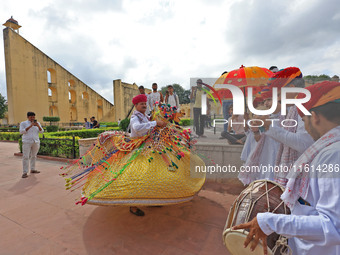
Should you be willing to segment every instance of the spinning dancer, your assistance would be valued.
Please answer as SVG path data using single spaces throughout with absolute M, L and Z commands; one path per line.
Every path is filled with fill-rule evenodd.
M 67 167 L 62 175 L 66 177 L 67 189 L 74 190 L 78 188 L 82 188 L 82 195 L 78 203 L 100 205 L 121 205 L 130 206 L 132 213 L 142 216 L 143 212 L 135 206 L 151 206 L 175 204 L 191 200 L 201 188 L 205 180 L 205 173 L 194 173 L 195 166 L 204 166 L 204 162 L 192 150 L 195 141 L 191 140 L 191 131 L 182 128 L 170 122 L 170 120 L 177 121 L 179 115 L 174 108 L 164 105 L 158 106 L 152 113 L 150 121 L 144 113 L 146 109 L 146 95 L 138 95 L 132 99 L 137 109 L 131 117 L 131 137 L 126 136 L 123 132 L 106 132 L 98 136 L 97 141 L 89 151 L 73 164 Z

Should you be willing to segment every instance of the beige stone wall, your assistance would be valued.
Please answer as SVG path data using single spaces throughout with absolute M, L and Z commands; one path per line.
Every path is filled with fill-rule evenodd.
M 115 121 L 121 120 L 125 119 L 133 106 L 132 102 L 132 98 L 137 95 L 139 94 L 138 85 L 134 83 L 130 84 L 123 82 L 119 79 L 113 81 L 114 90 L 114 94 L 115 116 Z M 152 91 L 149 89 L 145 89 L 146 94 L 150 92 Z M 131 113 L 135 110 L 133 109 L 130 114 L 131 117 Z
M 35 111 L 37 118 L 41 122 L 43 116 L 59 116 L 62 122 L 83 122 L 83 118 L 88 117 L 95 116 L 98 121 L 115 121 L 115 107 L 108 101 L 93 90 L 80 80 L 33 45 L 11 29 L 5 28 L 3 32 L 4 38 L 5 57 L 7 88 L 8 112 L 8 123 L 13 124 L 18 123 L 26 119 L 26 115 L 27 111 Z

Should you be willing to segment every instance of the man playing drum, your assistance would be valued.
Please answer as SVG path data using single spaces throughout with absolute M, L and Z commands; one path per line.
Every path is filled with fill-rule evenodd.
M 258 213 L 254 219 L 247 223 L 236 226 L 232 229 L 249 229 L 249 233 L 244 243 L 246 247 L 251 243 L 250 247 L 253 251 L 261 239 L 264 249 L 264 254 L 267 254 L 267 235 L 274 232 L 289 238 L 288 243 L 294 254 L 305 255 L 334 254 L 340 254 L 340 149 L 340 83 L 326 81 L 307 87 L 312 96 L 310 101 L 304 104 L 305 108 L 311 112 L 311 116 L 305 116 L 299 110 L 299 114 L 303 120 L 307 131 L 316 142 L 312 145 L 298 158 L 288 176 L 288 182 L 285 190 L 281 197 L 286 204 L 291 210 L 291 215 L 267 213 Z M 305 94 L 299 94 L 297 98 L 304 98 Z
M 271 127 L 267 122 L 265 135 L 281 143 L 276 159 L 276 165 L 289 168 L 306 149 L 314 142 L 311 136 L 305 130 L 303 121 L 297 112 L 297 108 L 295 105 L 289 107 L 285 118 L 281 115 L 280 123 L 283 119 L 293 119 L 297 122 L 297 126 L 293 127 L 284 127 L 284 128 L 276 126 Z M 269 85 L 271 89 L 276 87 L 278 90 L 278 100 L 281 105 L 281 89 L 284 87 L 292 87 L 305 88 L 305 83 L 302 77 L 302 73 L 298 67 L 288 67 L 274 74 L 270 80 Z M 285 187 L 287 180 L 286 176 L 289 171 L 275 172 L 275 181 Z M 287 93 L 287 99 L 293 99 L 298 93 Z

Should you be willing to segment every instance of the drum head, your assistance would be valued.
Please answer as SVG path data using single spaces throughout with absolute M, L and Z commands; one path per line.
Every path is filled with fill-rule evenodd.
M 230 254 L 235 255 L 263 255 L 263 247 L 260 241 L 254 251 L 251 251 L 250 247 L 252 242 L 246 247 L 248 248 L 244 248 L 244 243 L 247 236 L 248 232 L 244 230 L 235 230 L 227 229 L 223 234 L 224 242 Z M 270 248 L 268 247 L 267 246 L 268 254 L 268 255 L 272 255 L 273 254 Z

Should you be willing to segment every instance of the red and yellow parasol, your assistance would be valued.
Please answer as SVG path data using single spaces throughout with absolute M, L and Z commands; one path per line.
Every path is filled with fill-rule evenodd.
M 227 89 L 223 88 L 223 84 L 234 85 L 244 89 L 245 93 L 245 87 L 253 87 L 253 95 L 261 90 L 268 82 L 273 73 L 269 70 L 265 68 L 259 67 L 258 66 L 246 67 L 242 65 L 240 68 L 224 74 L 218 78 L 213 86 L 217 92 L 219 97 L 223 100 L 224 99 L 232 99 L 232 93 Z

